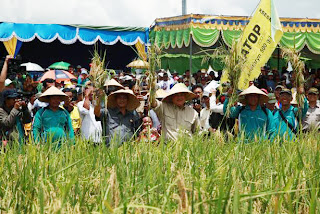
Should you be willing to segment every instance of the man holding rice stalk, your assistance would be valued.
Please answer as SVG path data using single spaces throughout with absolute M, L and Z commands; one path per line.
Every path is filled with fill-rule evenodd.
M 200 129 L 200 124 L 198 114 L 192 107 L 186 105 L 186 102 L 193 99 L 197 96 L 189 90 L 183 83 L 175 84 L 168 94 L 164 97 L 162 101 L 156 100 L 154 96 L 152 96 L 151 105 L 158 117 L 161 123 L 162 127 L 162 133 L 165 139 L 175 140 L 179 137 L 180 132 L 186 134 L 191 137 L 193 133 Z
M 132 90 L 127 90 L 121 89 L 110 94 L 107 98 L 107 108 L 101 108 L 100 99 L 95 107 L 94 111 L 97 120 L 102 122 L 103 137 L 105 137 L 106 145 L 109 146 L 112 144 L 119 146 L 123 144 L 124 142 L 132 140 L 135 136 L 139 134 L 140 124 L 141 126 L 141 120 L 139 114 L 134 110 L 141 104 L 137 97 L 133 94 Z
M 262 91 L 253 85 L 239 94 L 239 101 L 244 105 L 242 106 L 238 105 L 230 107 L 229 117 L 234 119 L 239 118 L 239 127 L 240 131 L 244 136 L 245 142 L 249 142 L 249 140 L 256 140 L 267 139 L 271 137 L 275 130 L 275 126 L 272 113 L 269 109 L 261 106 L 268 101 L 268 96 Z M 224 103 L 224 113 L 226 113 L 229 101 L 229 98 L 227 98 Z
M 279 110 L 275 112 L 274 116 L 275 124 L 278 130 L 277 130 L 276 134 L 282 139 L 288 139 L 292 140 L 295 137 L 299 130 L 299 123 L 300 125 L 302 119 L 306 114 L 309 108 L 307 99 L 304 96 L 304 102 L 302 108 L 294 107 L 290 104 L 293 99 L 291 90 L 287 89 L 283 89 L 280 93 L 280 101 L 282 105 L 280 110 L 279 108 Z M 305 94 L 304 93 L 304 89 L 302 85 L 297 92 L 301 95 Z

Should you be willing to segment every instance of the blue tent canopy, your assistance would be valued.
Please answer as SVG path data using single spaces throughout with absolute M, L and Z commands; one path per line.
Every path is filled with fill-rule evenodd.
M 37 38 L 41 41 L 47 43 L 52 42 L 57 39 L 64 44 L 73 44 L 78 40 L 82 43 L 87 45 L 91 45 L 100 40 L 100 42 L 106 45 L 113 45 L 119 41 L 125 45 L 134 45 L 139 41 L 143 44 L 148 44 L 149 36 L 149 28 L 127 27 L 97 27 L 78 25 L 70 25 L 48 24 L 30 24 L 12 23 L 2 22 L 0 25 L 0 40 L 1 42 L 10 40 L 14 35 L 20 42 L 29 42 Z

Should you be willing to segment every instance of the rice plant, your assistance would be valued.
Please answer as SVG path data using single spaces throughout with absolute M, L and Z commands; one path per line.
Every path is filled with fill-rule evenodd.
M 80 139 L 72 146 L 66 144 L 55 150 L 48 142 L 38 145 L 28 144 L 20 147 L 16 142 L 1 152 L 0 159 L 0 208 L 2 213 L 319 213 L 319 185 L 320 175 L 319 134 L 315 132 L 298 136 L 294 141 L 278 142 L 265 142 L 244 144 L 236 139 L 226 139 L 216 135 L 210 137 L 203 135 L 196 135 L 191 139 L 186 136 L 181 136 L 177 141 L 171 142 L 162 141 L 158 146 L 152 144 L 129 142 L 120 147 L 108 148 L 104 145 L 96 146 Z

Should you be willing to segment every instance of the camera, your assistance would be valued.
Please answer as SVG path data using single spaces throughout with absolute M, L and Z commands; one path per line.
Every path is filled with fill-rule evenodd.
M 22 59 L 20 55 L 17 55 L 16 58 L 9 59 L 8 64 L 8 75 L 9 79 L 11 77 L 15 77 L 17 73 L 20 73 L 25 74 L 26 72 L 26 67 L 24 66 L 20 66 L 21 63 L 22 65 Z
M 24 66 L 20 66 L 21 62 L 22 64 L 22 59 L 20 55 L 17 55 L 16 58 L 12 59 L 9 59 L 8 62 L 7 78 L 10 79 L 15 79 L 17 73 L 26 74 L 26 67 Z M 2 68 L 5 61 L 5 57 L 1 59 L 0 62 Z
M 200 105 L 201 103 L 200 99 L 193 99 L 192 101 L 194 106 L 195 105 L 197 104 Z

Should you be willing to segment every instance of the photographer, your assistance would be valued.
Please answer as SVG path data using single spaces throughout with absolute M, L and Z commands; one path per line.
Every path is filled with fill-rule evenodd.
M 5 86 L 5 80 L 7 79 L 8 65 L 9 60 L 13 58 L 11 55 L 7 55 L 4 62 L 0 76 L 0 92 L 3 91 L 3 90 Z
M 8 140 L 19 140 L 20 144 L 23 143 L 24 130 L 23 125 L 31 122 L 31 116 L 26 106 L 26 102 L 19 99 L 19 94 L 13 89 L 3 91 L 4 102 L 0 110 L 0 133 L 1 143 L 5 146 Z
M 196 96 L 196 98 L 192 100 L 192 107 L 196 110 L 199 114 L 200 112 L 201 111 L 203 107 L 203 103 L 201 102 L 203 94 L 203 86 L 199 84 L 192 86 L 192 91 Z

